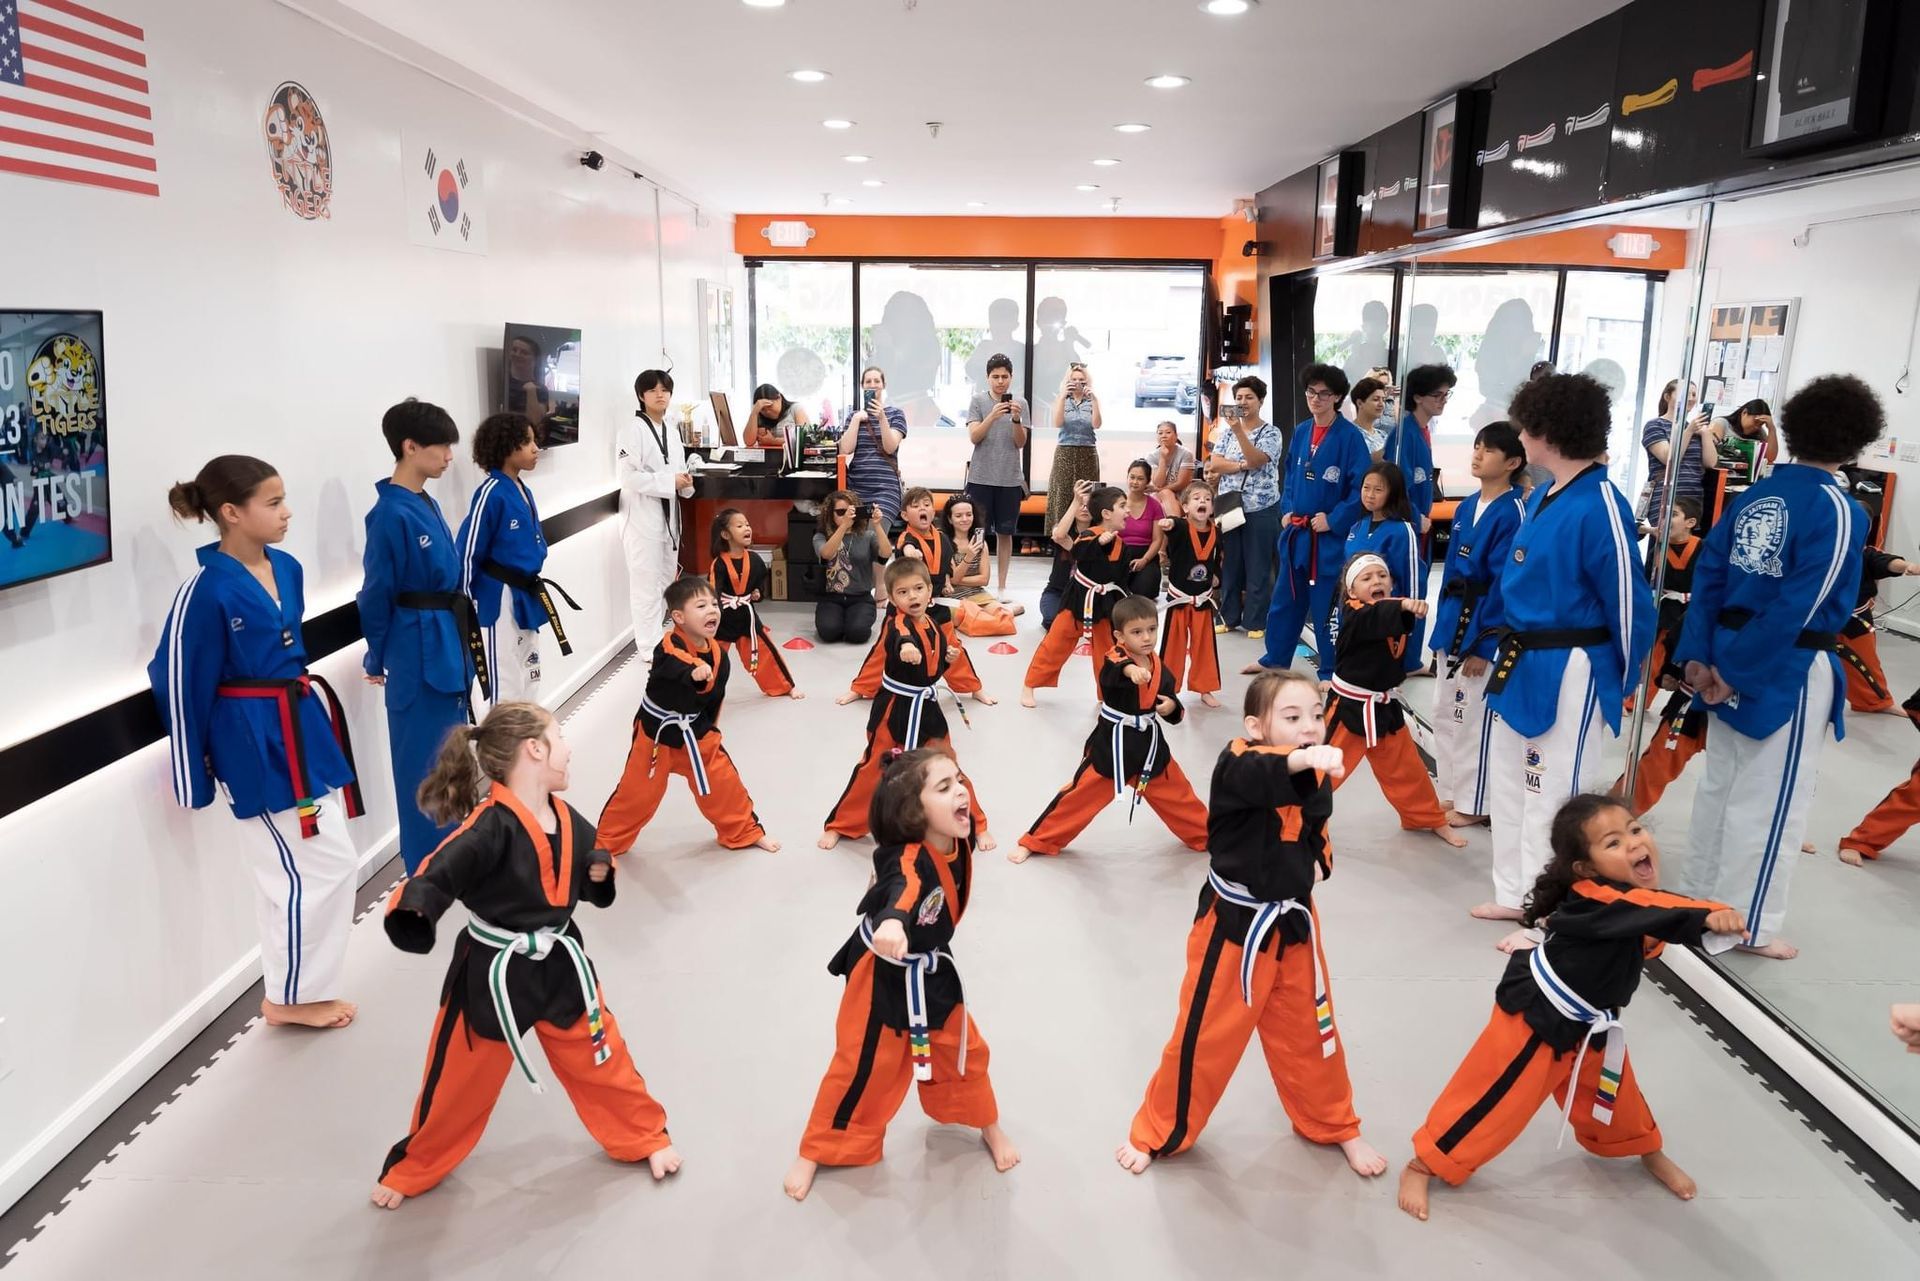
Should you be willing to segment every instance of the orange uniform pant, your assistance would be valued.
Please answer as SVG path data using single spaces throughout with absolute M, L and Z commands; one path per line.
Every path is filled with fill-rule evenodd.
M 415 1196 L 437 1185 L 468 1155 L 480 1139 L 514 1061 L 508 1044 L 473 1035 L 462 1012 L 443 1005 L 435 1024 L 422 1084 L 408 1135 L 391 1149 L 378 1182 L 406 1196 Z M 664 1109 L 649 1093 L 634 1064 L 615 1017 L 602 1001 L 603 1025 L 611 1058 L 597 1065 L 588 1020 L 584 1014 L 566 1029 L 538 1021 L 532 1029 L 545 1051 L 551 1075 L 561 1083 L 588 1132 L 613 1159 L 636 1163 L 670 1144 Z
M 981 690 L 982 683 L 961 641 L 955 624 L 950 620 L 941 627 L 949 648 L 949 664 L 943 679 L 956 694 L 968 695 Z M 884 673 L 885 651 L 885 620 L 851 687 L 860 697 L 871 700 L 879 693 Z
M 1343 1043 L 1336 1034 L 1334 1054 L 1324 1055 L 1315 1006 L 1313 957 L 1304 945 L 1287 945 L 1277 960 L 1268 946 L 1256 959 L 1252 984 L 1253 1006 L 1244 1001 L 1240 980 L 1242 949 L 1240 935 L 1218 925 L 1213 910 L 1197 919 L 1188 938 L 1188 961 L 1176 1024 L 1129 1132 L 1132 1146 L 1157 1158 L 1184 1151 L 1195 1142 L 1227 1086 L 1257 1028 L 1269 1070 L 1294 1130 L 1309 1141 L 1331 1145 L 1359 1136 L 1360 1122 L 1354 1111 Z
M 860 958 L 849 975 L 836 1020 L 836 1046 L 800 1144 L 800 1156 L 827 1166 L 867 1166 L 881 1161 L 886 1127 L 897 1113 L 914 1078 L 907 1033 L 883 1025 L 873 1014 L 874 982 L 904 982 L 904 972 L 869 955 Z M 933 1122 L 983 1128 L 998 1121 L 997 1105 L 988 1073 L 989 1049 L 964 1004 L 954 1009 L 943 1027 L 929 1030 L 933 1079 L 917 1083 L 921 1107 Z M 967 1030 L 966 1076 L 959 1074 L 958 1053 L 963 1022 Z
M 1641 755 L 1634 783 L 1631 804 L 1634 813 L 1644 815 L 1657 805 L 1666 790 L 1684 771 L 1690 761 L 1704 749 L 1706 738 L 1704 721 L 1700 735 L 1674 734 L 1672 721 L 1662 720 Z M 1624 776 L 1613 785 L 1612 794 L 1620 797 L 1625 791 Z
M 1062 609 L 1054 618 L 1040 645 L 1036 648 L 1023 682 L 1027 688 L 1052 688 L 1057 686 L 1060 672 L 1079 644 L 1082 632 L 1079 614 Z M 1113 646 L 1111 627 L 1109 621 L 1101 620 L 1093 623 L 1091 639 L 1091 667 L 1097 698 L 1099 690 L 1099 672 L 1101 659 Z
M 1433 1106 L 1413 1141 L 1416 1156 L 1447 1184 L 1458 1186 L 1512 1143 L 1548 1099 L 1563 1107 L 1574 1060 L 1573 1051 L 1557 1055 L 1520 1016 L 1496 1007 L 1489 1022 Z M 1571 1119 L 1574 1136 L 1585 1150 L 1604 1157 L 1642 1156 L 1662 1149 L 1661 1134 L 1637 1083 L 1630 1055 L 1625 1062 L 1611 1123 L 1596 1121 L 1592 1110 L 1604 1058 L 1600 1042 L 1586 1048 Z
M 1869 631 L 1857 637 L 1841 634 L 1840 643 L 1873 676 L 1871 685 L 1845 653 L 1841 655 L 1849 709 L 1861 712 L 1878 712 L 1887 710 L 1895 704 L 1888 690 L 1886 675 L 1877 651 L 1877 632 Z
M 1839 844 L 1841 848 L 1851 849 L 1870 859 L 1878 858 L 1880 853 L 1920 821 L 1920 761 L 1916 761 L 1909 778 L 1891 790 L 1882 800 Z
M 883 722 L 871 735 L 866 749 L 853 771 L 844 791 L 827 818 L 823 829 L 851 839 L 869 835 L 869 810 L 874 792 L 884 772 L 888 753 L 898 745 L 889 726 Z M 962 771 L 961 778 L 969 793 L 973 821 L 979 831 L 988 830 L 988 823 L 970 779 Z M 942 752 L 957 762 L 957 756 L 948 738 L 922 740 L 921 747 Z
M 742 637 L 730 642 L 735 651 L 740 669 L 749 671 L 764 694 L 771 697 L 785 697 L 796 687 L 790 672 L 765 626 L 758 628 L 758 664 L 754 666 L 752 658 L 753 646 L 750 638 Z
M 1330 786 L 1336 790 L 1346 781 L 1350 781 L 1362 759 L 1371 762 L 1374 774 L 1385 796 L 1399 814 L 1404 830 L 1433 830 L 1447 825 L 1430 777 L 1406 727 L 1380 735 L 1377 743 L 1369 749 L 1363 734 L 1356 733 L 1330 716 L 1328 742 L 1342 752 L 1346 777 L 1329 779 Z
M 690 763 L 685 749 L 677 746 L 656 746 L 636 719 L 631 747 L 621 778 L 596 824 L 598 846 L 618 855 L 629 851 L 642 828 L 652 819 L 663 799 L 669 778 L 678 773 L 693 787 Z M 723 744 L 719 730 L 702 735 L 696 743 L 709 781 L 709 795 L 695 796 L 696 804 L 714 827 L 720 844 L 729 849 L 747 848 L 766 835 L 748 794 Z
M 1164 669 L 1172 676 L 1176 692 L 1185 689 L 1206 693 L 1217 693 L 1221 688 L 1216 636 L 1213 629 L 1213 610 L 1201 610 L 1191 605 L 1175 604 L 1166 609 L 1159 650 Z
M 1118 801 L 1131 806 L 1130 797 L 1116 797 L 1113 779 L 1100 773 L 1090 759 L 1083 759 L 1072 780 L 1056 794 L 1018 843 L 1024 848 L 1045 855 L 1059 854 L 1108 804 Z M 1149 782 L 1140 794 L 1178 839 L 1195 851 L 1208 849 L 1207 812 L 1178 763 L 1168 758 L 1165 769 Z

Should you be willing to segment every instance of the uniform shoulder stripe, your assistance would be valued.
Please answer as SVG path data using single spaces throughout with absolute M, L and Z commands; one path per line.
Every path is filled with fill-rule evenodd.
M 1604 904 L 1623 902 L 1633 906 L 1668 909 L 1716 911 L 1728 909 L 1725 904 L 1662 891 L 1633 888 L 1623 890 L 1596 880 L 1589 879 L 1576 882 L 1571 890 L 1582 897 Z
M 186 723 L 186 702 L 182 688 L 185 665 L 182 642 L 185 630 L 185 619 L 190 610 L 197 585 L 205 571 L 200 567 L 178 590 L 167 625 L 167 676 L 169 709 L 169 730 L 173 783 L 176 799 L 183 807 L 192 805 L 192 763 L 188 759 L 187 743 L 191 742 Z

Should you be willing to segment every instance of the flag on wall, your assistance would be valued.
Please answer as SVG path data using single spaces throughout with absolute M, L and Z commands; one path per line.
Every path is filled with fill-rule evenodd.
M 416 244 L 474 254 L 486 253 L 486 220 L 479 157 L 444 138 L 429 139 L 409 133 L 403 136 L 405 214 L 411 240 Z
M 0 171 L 158 197 L 157 168 L 143 30 L 99 10 L 68 0 L 0 0 Z

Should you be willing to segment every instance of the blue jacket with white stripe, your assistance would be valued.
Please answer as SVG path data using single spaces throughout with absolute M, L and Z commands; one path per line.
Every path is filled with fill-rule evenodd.
M 1493 658 L 1498 643 L 1494 630 L 1505 624 L 1500 590 L 1501 572 L 1526 509 L 1523 492 L 1516 487 L 1483 506 L 1480 493 L 1471 494 L 1457 506 L 1448 542 L 1439 599 L 1431 615 L 1431 648 L 1436 654 L 1449 653 L 1454 647 L 1461 614 L 1467 608 L 1468 592 L 1476 590 L 1458 657 Z
M 1368 553 L 1380 556 L 1388 565 L 1394 596 L 1407 599 L 1423 598 L 1425 585 L 1421 575 L 1417 540 L 1409 523 L 1398 520 L 1374 521 L 1370 514 L 1363 513 L 1351 528 L 1346 538 L 1342 568 L 1357 555 Z
M 533 496 L 525 483 L 498 470 L 490 472 L 475 492 L 458 535 L 462 564 L 462 588 L 475 602 L 481 626 L 495 626 L 500 612 L 500 583 L 481 569 L 488 561 L 535 576 L 543 570 L 547 549 Z M 536 631 L 548 624 L 548 616 L 533 592 L 512 588 L 514 622 L 524 630 Z
M 386 480 L 377 481 L 377 502 L 365 519 L 367 539 L 363 560 L 364 581 L 357 598 L 367 648 L 363 666 L 368 675 L 388 678 L 387 701 L 392 708 L 410 707 L 421 685 L 443 693 L 464 693 L 472 680 L 466 643 L 458 618 L 451 611 L 402 607 L 395 599 L 406 592 L 451 593 L 463 591 L 462 563 L 455 539 L 432 497 Z
M 1837 738 L 1844 735 L 1843 671 L 1836 653 L 1796 647 L 1803 632 L 1835 634 L 1843 629 L 1855 606 L 1869 521 L 1836 474 L 1804 464 L 1783 464 L 1736 499 L 1709 532 L 1694 567 L 1692 591 L 1674 661 L 1697 661 L 1715 667 L 1736 696 L 1709 710 L 1748 737 L 1765 738 L 1794 717 L 1814 661 L 1827 661 L 1834 677 L 1831 721 Z
M 1434 467 L 1431 444 L 1414 414 L 1410 411 L 1405 413 L 1392 435 L 1384 452 L 1386 460 L 1395 463 L 1402 471 L 1410 505 L 1416 517 L 1425 518 L 1430 516 L 1435 500 Z
M 302 568 L 295 558 L 270 546 L 266 551 L 279 599 L 277 603 L 244 565 L 220 550 L 217 542 L 198 549 L 199 570 L 178 591 L 147 674 L 171 741 L 173 795 L 182 806 L 198 809 L 213 803 L 216 780 L 225 786 L 235 816 L 244 819 L 295 807 L 279 705 L 272 699 L 222 697 L 216 691 L 226 681 L 294 679 L 305 673 L 306 657 L 301 631 L 304 602 Z M 320 696 L 309 692 L 298 705 L 310 781 L 316 796 L 353 782 L 353 775 L 339 747 Z

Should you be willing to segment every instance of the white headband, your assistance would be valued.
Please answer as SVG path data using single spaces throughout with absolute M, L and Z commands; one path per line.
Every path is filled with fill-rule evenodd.
M 1375 566 L 1390 573 L 1389 567 L 1383 558 L 1373 553 L 1362 553 L 1351 560 L 1344 571 L 1342 582 L 1343 592 L 1351 593 L 1355 579 L 1364 570 Z

